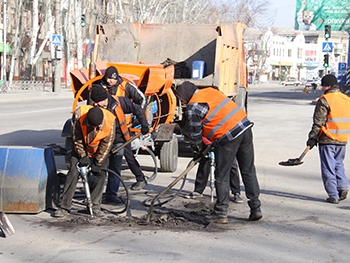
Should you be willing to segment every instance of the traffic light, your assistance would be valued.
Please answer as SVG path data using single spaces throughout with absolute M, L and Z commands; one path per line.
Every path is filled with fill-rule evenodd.
M 329 66 L 329 54 L 325 54 L 324 57 L 324 61 L 323 66 L 324 68 L 328 68 Z
M 81 17 L 81 26 L 84 27 L 86 26 L 86 18 L 85 14 L 82 14 Z
M 324 36 L 326 40 L 331 37 L 331 26 L 329 25 L 325 25 L 325 29 Z

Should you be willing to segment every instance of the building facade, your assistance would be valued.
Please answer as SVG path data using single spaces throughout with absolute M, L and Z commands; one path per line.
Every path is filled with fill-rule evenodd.
M 349 35 L 347 32 L 335 31 L 331 33 L 331 38 L 325 40 L 323 31 L 299 31 L 291 29 L 275 28 L 264 31 L 253 29 L 247 29 L 245 36 L 247 55 L 247 62 L 250 74 L 256 81 L 273 80 L 283 81 L 290 77 L 296 78 L 301 81 L 305 81 L 309 79 L 320 78 L 327 73 L 339 74 L 339 64 L 347 63 L 349 42 Z M 324 68 L 324 55 L 329 53 L 329 67 Z

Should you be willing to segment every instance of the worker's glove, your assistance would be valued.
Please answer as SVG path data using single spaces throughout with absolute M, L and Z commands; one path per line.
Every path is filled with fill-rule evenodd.
M 90 165 L 90 158 L 87 156 L 80 158 L 78 166 L 81 167 L 87 166 Z
M 317 139 L 313 138 L 309 138 L 306 143 L 306 145 L 310 147 L 310 151 L 314 146 L 317 146 Z
M 203 155 L 203 154 L 201 146 L 197 145 L 193 145 L 195 146 L 192 146 L 193 154 L 193 159 L 196 160 L 199 158 L 205 157 Z
M 141 130 L 142 135 L 144 135 L 148 133 L 149 132 L 149 128 L 147 127 L 142 127 Z
M 100 174 L 101 172 L 101 166 L 99 166 L 95 164 L 94 163 L 91 167 L 91 172 L 95 174 L 96 176 L 96 174 Z

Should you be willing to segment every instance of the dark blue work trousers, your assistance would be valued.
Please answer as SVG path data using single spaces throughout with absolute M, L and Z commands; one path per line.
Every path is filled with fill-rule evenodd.
M 109 173 L 108 178 L 106 190 L 106 199 L 114 199 L 117 197 L 117 193 L 119 189 L 120 181 L 118 177 L 115 174 Z M 115 153 L 110 153 L 109 162 L 109 169 L 116 173 L 120 176 L 121 175 L 122 161 L 124 153 L 124 148 L 119 151 Z M 115 145 L 114 144 L 113 148 L 117 148 L 119 147 L 124 143 L 119 143 Z
M 260 207 L 261 203 L 259 199 L 260 190 L 256 174 L 256 171 L 254 163 L 254 151 L 252 129 L 250 127 L 233 140 L 220 144 L 214 148 L 216 166 L 215 169 L 215 183 L 217 199 L 214 208 L 216 214 L 227 215 L 230 193 L 230 170 L 236 158 L 237 160 L 242 179 L 245 189 L 246 196 L 248 200 L 248 204 L 251 210 L 254 210 Z

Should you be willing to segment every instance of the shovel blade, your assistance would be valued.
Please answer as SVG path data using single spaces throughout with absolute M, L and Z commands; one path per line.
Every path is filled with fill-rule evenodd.
M 279 165 L 286 166 L 295 166 L 299 165 L 303 163 L 299 158 L 294 158 L 296 159 L 288 159 L 288 161 L 283 161 L 279 162 Z
M 15 231 L 12 225 L 7 217 L 4 212 L 0 212 L 0 228 L 3 233 L 5 237 L 13 235 L 15 232 Z

